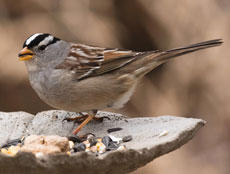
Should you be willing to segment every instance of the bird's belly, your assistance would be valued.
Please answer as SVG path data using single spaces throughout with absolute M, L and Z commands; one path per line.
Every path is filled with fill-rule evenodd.
M 129 90 L 118 97 L 112 105 L 111 107 L 117 109 L 122 108 L 129 100 L 134 92 L 135 88 L 136 88 L 136 84 L 134 84 Z
M 44 72 L 40 71 L 42 72 L 30 73 L 30 75 L 29 80 L 32 87 L 40 98 L 43 101 L 47 104 L 55 108 L 68 110 L 66 106 L 69 106 L 71 102 L 68 96 L 70 91 L 69 92 L 70 85 L 69 87 L 70 82 L 70 78 L 67 76 L 63 77 L 61 72 L 49 73 Z
M 103 109 L 108 107 L 117 108 L 121 108 L 130 98 L 133 93 L 134 89 L 136 85 L 132 85 L 132 87 L 123 85 L 112 80 L 105 81 L 109 83 L 107 83 L 99 78 L 96 80 L 91 79 L 87 80 L 83 80 L 79 82 L 73 82 L 73 78 L 65 76 L 63 78 L 61 74 L 57 75 L 53 76 L 50 73 L 47 78 L 42 73 L 39 81 L 37 81 L 38 77 L 30 79 L 31 84 L 33 88 L 34 88 L 38 95 L 44 102 L 53 107 L 59 109 L 76 112 L 83 112 L 92 110 L 96 109 L 97 110 Z M 52 81 L 52 83 L 49 82 Z

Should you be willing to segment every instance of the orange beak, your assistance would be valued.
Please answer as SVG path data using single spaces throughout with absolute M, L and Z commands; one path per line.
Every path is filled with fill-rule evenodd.
M 18 56 L 20 61 L 23 61 L 28 60 L 32 58 L 34 54 L 31 50 L 26 47 L 25 47 L 19 52 Z

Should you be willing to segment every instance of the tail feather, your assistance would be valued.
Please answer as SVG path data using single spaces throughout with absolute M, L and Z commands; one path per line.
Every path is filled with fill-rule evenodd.
M 193 52 L 204 49 L 221 45 L 223 43 L 222 39 L 214 39 L 216 40 L 212 40 L 199 43 L 194 44 L 184 47 L 177 48 L 168 50 L 163 52 L 157 56 L 155 60 L 164 61 L 165 59 L 165 61 L 172 58 L 176 57 Z
M 141 77 L 143 76 L 154 69 L 156 67 L 164 63 L 170 59 L 173 58 L 180 56 L 200 50 L 204 49 L 221 45 L 223 43 L 222 39 L 214 39 L 216 40 L 212 40 L 194 44 L 184 47 L 183 47 L 172 49 L 165 51 L 157 51 L 147 52 L 146 59 L 143 57 L 145 60 L 145 61 L 141 63 L 147 65 L 145 66 L 144 66 L 140 64 L 139 67 L 141 68 L 137 68 L 134 72 L 135 75 Z

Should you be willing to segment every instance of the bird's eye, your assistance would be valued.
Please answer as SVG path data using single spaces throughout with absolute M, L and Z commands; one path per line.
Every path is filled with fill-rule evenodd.
M 43 50 L 46 48 L 46 45 L 42 45 L 37 48 L 42 51 Z

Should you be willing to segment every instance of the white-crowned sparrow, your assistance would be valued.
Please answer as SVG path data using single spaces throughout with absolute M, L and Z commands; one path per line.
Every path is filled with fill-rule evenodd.
M 158 66 L 172 58 L 203 49 L 220 45 L 222 43 L 221 39 L 212 40 L 166 51 L 157 51 L 139 52 L 115 48 L 106 48 L 90 46 L 78 43 L 67 42 L 57 38 L 49 34 L 38 33 L 29 37 L 25 42 L 22 49 L 19 54 L 19 60 L 24 60 L 29 74 L 29 79 L 33 88 L 42 100 L 55 108 L 77 112 L 87 112 L 88 116 L 83 122 L 73 133 L 75 134 L 96 115 L 97 110 L 110 107 L 115 108 L 121 108 L 130 98 L 133 93 L 138 82 L 143 76 Z

